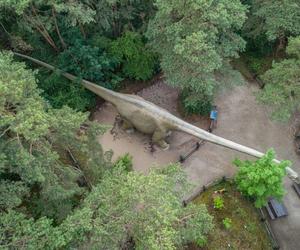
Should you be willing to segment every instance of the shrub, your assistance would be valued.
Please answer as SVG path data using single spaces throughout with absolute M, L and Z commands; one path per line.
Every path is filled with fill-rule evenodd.
M 264 59 L 262 58 L 258 58 L 253 56 L 249 56 L 247 61 L 251 71 L 256 74 L 262 73 L 261 72 L 261 71 L 264 66 Z
M 129 153 L 126 153 L 125 155 L 118 158 L 115 164 L 117 166 L 123 166 L 124 170 L 128 171 L 128 172 L 133 170 L 133 166 L 132 157 Z
M 223 199 L 219 196 L 217 196 L 213 198 L 214 208 L 217 209 L 222 209 L 224 207 L 224 203 Z
M 109 57 L 107 53 L 103 50 L 89 45 L 82 44 L 79 39 L 74 45 L 69 47 L 58 55 L 55 61 L 48 63 L 55 65 L 60 69 L 75 75 L 78 79 L 83 78 L 98 83 L 107 88 L 115 90 L 119 88 L 121 79 L 114 72 L 117 66 L 115 59 Z M 54 108 L 58 108 L 67 105 L 74 109 L 84 111 L 95 104 L 95 95 L 86 89 L 78 82 L 71 82 L 60 76 L 55 72 L 49 76 L 48 71 L 42 70 L 41 72 L 39 85 L 44 91 L 44 95 Z
M 239 169 L 235 179 L 238 188 L 243 194 L 247 196 L 255 199 L 255 206 L 260 207 L 264 206 L 267 202 L 268 198 L 272 196 L 273 198 L 281 199 L 285 193 L 283 185 L 283 178 L 286 174 L 285 169 L 290 163 L 287 161 L 283 161 L 278 164 L 273 161 L 275 154 L 274 150 L 269 150 L 266 155 L 259 159 L 255 161 L 247 161 L 235 160 L 234 163 Z
M 202 239 L 197 239 L 196 242 L 195 242 L 198 247 L 204 247 L 207 243 L 207 239 L 205 238 L 200 238 Z
M 128 77 L 139 80 L 145 80 L 150 79 L 153 75 L 155 70 L 156 64 L 156 58 L 155 54 L 145 47 L 145 44 L 140 34 L 133 32 L 125 32 L 123 36 L 112 42 L 110 50 L 111 54 L 118 60 L 121 65 L 123 74 Z
M 210 111 L 212 107 L 213 97 L 212 95 L 205 93 L 191 91 L 190 89 L 186 88 L 181 93 L 180 99 L 183 106 L 184 110 L 187 114 L 198 114 L 205 115 L 209 114 Z
M 226 217 L 226 218 L 223 219 L 222 222 L 225 228 L 226 229 L 230 229 L 232 226 L 232 220 L 231 219 Z

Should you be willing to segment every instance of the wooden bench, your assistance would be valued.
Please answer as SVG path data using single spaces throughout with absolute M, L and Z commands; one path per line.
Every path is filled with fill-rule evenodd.
M 287 210 L 283 203 L 278 202 L 276 199 L 272 198 L 270 198 L 266 206 L 265 206 L 267 211 L 269 215 L 272 220 L 282 217 L 287 216 L 288 214 Z

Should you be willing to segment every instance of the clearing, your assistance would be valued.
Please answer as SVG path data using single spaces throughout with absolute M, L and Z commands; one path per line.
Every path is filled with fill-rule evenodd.
M 293 123 L 281 124 L 271 121 L 268 117 L 268 110 L 256 102 L 254 92 L 259 90 L 254 83 L 248 83 L 242 86 L 237 86 L 220 94 L 215 100 L 219 110 L 218 126 L 214 133 L 223 137 L 254 148 L 264 152 L 272 146 L 278 155 L 278 159 L 287 159 L 293 162 L 293 168 L 300 174 L 300 161 L 294 150 L 293 141 Z M 150 138 L 140 133 L 128 134 L 117 128 L 117 135 L 113 136 L 108 130 L 100 140 L 105 150 L 113 149 L 115 158 L 128 152 L 133 156 L 134 170 L 145 172 L 152 166 L 160 166 L 172 162 L 178 161 L 180 155 L 188 150 L 197 142 L 196 138 L 183 133 L 174 132 L 169 139 L 171 146 L 168 151 L 157 150 L 152 154 L 149 147 Z M 207 143 L 184 162 L 183 166 L 190 180 L 197 186 L 202 186 L 222 176 L 232 176 L 236 170 L 231 163 L 235 157 L 246 158 L 250 157 L 210 143 Z M 284 199 L 289 215 L 271 223 L 282 249 L 294 250 L 299 249 L 298 239 L 300 239 L 300 200 L 292 189 L 290 180 L 286 177 L 285 185 L 288 192 Z M 139 95 L 177 115 L 178 91 L 166 85 L 161 79 L 157 83 L 139 92 Z M 94 114 L 94 119 L 104 124 L 113 124 L 117 113 L 112 105 L 104 104 Z M 195 125 L 207 129 L 209 120 L 193 116 L 189 121 Z

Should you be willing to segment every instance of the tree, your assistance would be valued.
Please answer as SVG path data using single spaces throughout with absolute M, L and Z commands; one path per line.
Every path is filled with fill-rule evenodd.
M 78 113 L 67 107 L 60 109 L 53 109 L 40 97 L 40 91 L 36 85 L 35 72 L 26 69 L 23 63 L 14 62 L 11 53 L 0 52 L 0 59 L 1 70 L 0 75 L 0 153 L 0 186 L 2 196 L 0 202 L 1 210 L 5 211 L 9 209 L 16 208 L 22 204 L 27 204 L 27 209 L 37 217 L 44 215 L 54 219 L 58 222 L 65 218 L 78 203 L 78 197 L 84 194 L 85 188 L 79 186 L 78 182 L 84 178 L 86 182 L 85 187 L 93 180 L 97 183 L 101 177 L 102 172 L 105 168 L 110 166 L 110 160 L 105 157 L 101 148 L 97 141 L 96 135 L 101 134 L 105 131 L 105 127 L 88 121 L 88 114 Z M 88 127 L 85 131 L 80 129 L 83 123 Z M 88 180 L 88 175 L 94 175 L 93 179 Z
M 80 242 L 85 238 L 84 233 L 88 232 L 91 228 L 91 211 L 87 209 L 82 209 L 77 211 L 63 221 L 63 223 L 58 226 L 54 226 L 52 220 L 46 217 L 42 217 L 36 220 L 32 218 L 28 218 L 25 214 L 11 210 L 0 213 L 0 239 L 1 249 L 34 249 L 38 250 L 47 249 L 64 249 L 68 246 L 72 246 L 73 242 Z
M 77 209 L 58 226 L 54 226 L 51 220 L 43 217 L 35 221 L 18 212 L 10 211 L 1 214 L 0 241 L 2 246 L 17 248 L 24 247 L 28 249 L 42 249 L 46 246 L 50 249 L 58 249 L 64 247 L 79 248 L 116 249 L 134 245 L 135 249 L 176 249 L 188 243 L 197 241 L 204 241 L 207 234 L 212 228 L 212 218 L 208 213 L 204 205 L 198 205 L 190 204 L 185 207 L 182 206 L 182 199 L 187 187 L 187 181 L 183 171 L 178 165 L 171 165 L 165 168 L 153 170 L 147 175 L 136 172 L 130 172 L 126 170 L 128 166 L 120 159 L 111 171 L 107 171 L 101 183 L 93 188 L 81 207 Z
M 49 63 L 66 72 L 72 73 L 78 77 L 78 79 L 84 78 L 98 83 L 107 88 L 117 90 L 120 86 L 120 81 L 123 79 L 115 73 L 119 61 L 103 49 L 89 44 L 79 37 L 73 36 L 72 39 L 67 39 L 70 46 L 54 58 L 52 62 Z M 42 94 L 51 104 L 55 108 L 60 108 L 66 105 L 78 111 L 84 111 L 95 106 L 96 97 L 94 94 L 87 90 L 79 82 L 72 82 L 61 77 L 58 72 L 50 72 L 44 69 L 40 69 L 39 73 L 39 85 L 44 91 Z M 49 61 L 48 57 L 45 61 Z M 73 42 L 70 41 L 74 39 Z
M 65 49 L 67 46 L 62 35 L 61 34 L 58 19 L 62 19 L 62 21 L 66 26 L 71 27 L 78 25 L 83 29 L 82 25 L 94 21 L 93 17 L 95 13 L 88 5 L 81 1 L 66 1 L 56 0 L 52 1 L 30 0 L 14 1 L 6 0 L 0 2 L 0 7 L 16 12 L 17 25 L 21 27 L 20 31 L 33 32 L 39 33 L 40 35 L 54 51 L 58 52 L 60 48 Z M 53 34 L 55 34 L 58 39 L 54 38 Z
M 249 37 L 253 37 L 257 40 L 259 36 L 266 36 L 268 41 L 278 41 L 278 46 L 277 50 L 284 49 L 286 44 L 287 37 L 292 36 L 296 36 L 300 34 L 300 4 L 298 0 L 286 0 L 282 1 L 272 0 L 251 0 L 250 3 L 251 9 L 250 13 L 249 18 L 246 23 L 245 30 Z
M 288 120 L 295 111 L 299 109 L 300 103 L 300 80 L 300 36 L 289 39 L 289 43 L 286 51 L 290 58 L 284 60 L 280 62 L 274 62 L 272 68 L 265 73 L 262 78 L 266 85 L 265 86 L 262 92 L 259 93 L 258 98 L 261 102 L 270 106 L 273 111 L 271 116 L 276 120 L 283 121 Z
M 155 68 L 156 59 L 154 53 L 149 50 L 149 48 L 146 48 L 144 43 L 143 38 L 140 34 L 133 32 L 126 32 L 119 38 L 115 40 L 111 43 L 110 50 L 111 54 L 119 61 L 122 66 L 122 70 L 125 76 L 135 79 L 140 80 L 146 80 L 150 79 L 153 75 Z
M 233 162 L 238 167 L 238 171 L 235 177 L 235 181 L 239 190 L 245 195 L 254 198 L 256 207 L 261 207 L 265 205 L 270 197 L 273 197 L 277 199 L 281 199 L 285 193 L 283 185 L 283 179 L 286 174 L 285 169 L 291 163 L 287 161 L 283 161 L 279 164 L 274 163 L 273 160 L 275 158 L 275 154 L 273 150 L 269 150 L 265 156 L 253 162 L 247 160 L 245 161 L 238 160 L 238 159 Z
M 153 1 L 143 0 L 104 0 L 100 1 L 88 0 L 89 4 L 96 13 L 95 20 L 98 25 L 92 28 L 97 32 L 106 35 L 110 37 L 116 38 L 121 36 L 123 32 L 130 31 L 144 31 L 150 17 L 153 15 L 154 11 Z
M 150 44 L 155 51 L 161 55 L 161 66 L 166 76 L 169 83 L 175 86 L 179 86 L 184 89 L 189 89 L 189 92 L 193 94 L 198 93 L 202 96 L 213 96 L 217 81 L 214 73 L 227 64 L 229 58 L 238 56 L 238 52 L 244 49 L 245 42 L 237 32 L 242 26 L 246 18 L 246 7 L 241 4 L 239 0 L 230 1 L 226 0 L 219 1 L 199 0 L 184 1 L 174 0 L 164 1 L 158 0 L 154 2 L 158 10 L 155 16 L 149 23 L 147 34 Z
M 198 206 L 191 204 L 184 208 L 182 205 L 182 198 L 187 189 L 187 181 L 183 171 L 178 165 L 171 165 L 166 168 L 153 170 L 147 175 L 136 172 L 130 172 L 124 171 L 125 166 L 118 164 L 112 172 L 108 172 L 102 183 L 96 187 L 85 201 L 85 205 L 94 211 L 93 229 L 90 240 L 90 247 L 110 249 L 118 249 L 132 241 L 133 241 L 136 249 L 174 249 L 187 243 L 192 242 L 198 239 L 204 239 L 206 235 L 212 227 L 212 218 L 208 214 L 204 206 Z

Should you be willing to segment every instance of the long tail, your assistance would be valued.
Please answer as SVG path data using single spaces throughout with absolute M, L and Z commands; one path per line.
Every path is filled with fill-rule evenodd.
M 219 145 L 231 149 L 250 155 L 255 157 L 260 158 L 265 155 L 265 154 L 249 147 L 245 146 L 242 145 L 226 139 L 210 133 L 204 130 L 190 124 L 176 117 L 175 125 L 177 129 L 177 130 L 185 132 L 196 137 Z M 299 180 L 298 175 L 292 168 L 288 167 L 287 166 L 286 171 L 289 177 L 290 178 L 294 181 L 298 183 L 299 183 Z M 280 163 L 280 161 L 275 159 L 274 158 L 274 162 L 279 163 Z
M 95 84 L 89 81 L 82 79 L 81 82 L 83 86 L 94 93 L 98 95 L 107 101 L 113 103 L 119 99 L 121 95 L 118 93 L 105 88 Z M 58 69 L 51 65 L 39 60 L 29 56 L 15 52 L 14 51 L 14 55 L 27 59 L 33 62 L 50 70 L 53 71 L 57 70 L 60 71 L 61 75 L 72 81 L 75 81 L 79 78 L 71 74 Z

